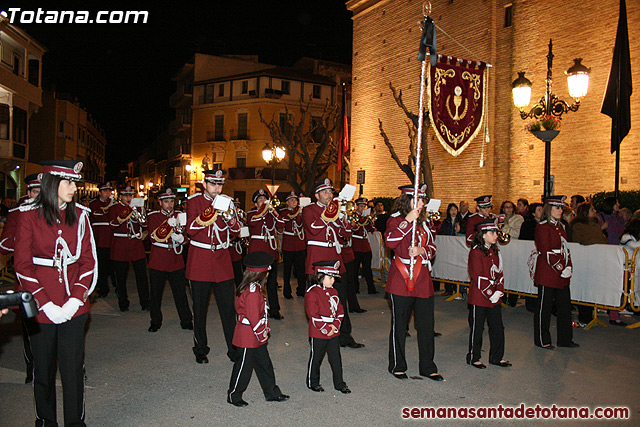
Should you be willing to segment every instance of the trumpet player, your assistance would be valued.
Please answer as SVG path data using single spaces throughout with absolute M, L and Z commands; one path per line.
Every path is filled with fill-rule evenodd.
M 302 211 L 305 233 L 308 239 L 307 244 L 306 271 L 307 277 L 316 274 L 313 265 L 317 261 L 340 260 L 339 273 L 343 275 L 346 271 L 342 261 L 342 247 L 339 241 L 340 237 L 344 239 L 350 238 L 351 226 L 346 214 L 341 212 L 341 200 L 333 196 L 334 187 L 331 180 L 327 178 L 316 183 L 314 187 L 316 203 L 306 206 Z M 340 327 L 340 345 L 344 347 L 357 348 L 365 347 L 364 345 L 355 341 L 351 334 L 351 324 L 348 312 L 348 301 L 346 297 L 346 285 L 338 281 L 335 286 L 341 303 L 345 310 L 344 317 Z
M 191 239 L 186 268 L 186 276 L 191 286 L 193 302 L 194 330 L 194 343 L 193 352 L 198 364 L 207 364 L 210 349 L 207 344 L 206 319 L 210 292 L 213 288 L 217 303 L 227 348 L 227 355 L 231 361 L 235 361 L 235 349 L 232 343 L 235 325 L 234 290 L 234 276 L 230 254 L 230 239 L 240 233 L 240 226 L 236 215 L 228 216 L 214 208 L 214 202 L 217 197 L 227 197 L 222 194 L 226 171 L 220 170 L 205 170 L 203 174 L 203 192 L 190 196 L 187 205 L 187 235 Z
M 247 214 L 247 219 L 250 235 L 250 240 L 248 253 L 259 251 L 263 251 L 269 253 L 273 258 L 267 281 L 267 292 L 269 317 L 278 320 L 284 319 L 280 312 L 280 307 L 277 292 L 277 266 L 279 258 L 277 243 L 276 228 L 284 228 L 284 222 L 274 207 L 265 190 L 260 189 L 253 193 L 252 199 L 255 206 Z
M 113 235 L 109 225 L 108 211 L 113 201 L 112 195 L 113 189 L 110 182 L 105 182 L 99 186 L 99 196 L 89 203 L 90 214 L 89 216 L 95 239 L 97 253 L 98 265 L 97 297 L 103 298 L 107 296 L 109 292 L 108 282 L 107 278 L 113 274 L 110 256 L 110 251 Z
M 120 202 L 113 204 L 108 211 L 109 225 L 114 236 L 111 243 L 110 256 L 116 275 L 116 291 L 120 311 L 129 311 L 129 302 L 126 283 L 129 261 L 133 265 L 140 304 L 143 311 L 149 310 L 149 288 L 147 274 L 146 255 L 142 239 L 142 235 L 146 225 L 144 215 L 131 205 L 134 193 L 132 186 L 128 186 L 119 190 Z
M 284 266 L 283 271 L 283 294 L 285 298 L 289 299 L 293 298 L 290 282 L 292 268 L 298 283 L 296 291 L 296 295 L 304 298 L 306 290 L 305 262 L 306 254 L 306 241 L 302 216 L 302 209 L 299 205 L 299 199 L 293 190 L 287 196 L 285 200 L 287 207 L 280 211 L 280 216 L 284 222 L 283 236 L 282 241 L 282 253 Z
M 246 240 L 242 238 L 239 235 L 232 238 L 229 250 L 234 274 L 234 279 L 236 287 L 241 283 L 244 274 L 243 265 L 243 260 L 245 253 L 245 244 Z M 246 215 L 240 206 L 240 202 L 237 197 L 234 201 L 235 211 L 237 214 L 237 219 L 240 224 L 240 227 L 246 227 Z
M 368 204 L 368 198 L 361 197 L 356 200 L 356 210 L 352 227 L 352 233 L 353 251 L 355 256 L 356 284 L 356 292 L 360 289 L 357 273 L 362 265 L 362 271 L 367 284 L 369 294 L 377 294 L 373 279 L 372 268 L 371 270 L 372 253 L 368 238 L 368 233 L 376 232 L 376 228 L 369 216 L 364 216 L 363 213 Z
M 179 223 L 178 218 L 179 212 L 174 209 L 176 195 L 170 188 L 166 188 L 157 195 L 160 206 L 160 210 L 152 212 L 147 217 L 148 227 L 151 244 L 151 249 L 149 261 L 150 295 L 150 323 L 149 332 L 157 332 L 161 327 L 163 318 L 161 310 L 162 295 L 165 285 L 165 279 L 168 278 L 182 329 L 193 330 L 192 316 L 187 299 L 185 281 L 185 264 L 181 254 L 185 240 L 183 233 L 183 228 Z
M 466 242 L 468 246 L 472 246 L 475 238 L 477 224 L 488 219 L 496 217 L 491 212 L 493 206 L 491 201 L 492 195 L 484 195 L 486 196 L 481 196 L 474 199 L 477 204 L 477 212 L 469 216 L 466 222 L 465 235 L 466 233 Z

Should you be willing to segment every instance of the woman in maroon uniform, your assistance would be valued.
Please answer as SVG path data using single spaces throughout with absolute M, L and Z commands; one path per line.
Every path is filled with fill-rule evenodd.
M 307 387 L 313 391 L 320 392 L 325 390 L 319 385 L 320 375 L 320 367 L 326 351 L 333 374 L 333 380 L 334 388 L 344 394 L 352 393 L 343 380 L 339 338 L 341 323 L 344 317 L 344 310 L 340 302 L 337 290 L 333 288 L 335 278 L 339 278 L 340 261 L 320 261 L 313 264 L 316 273 L 312 279 L 312 283 L 305 295 L 305 308 L 309 325 L 310 356 L 307 377 Z
M 534 315 L 534 345 L 547 349 L 554 349 L 549 331 L 551 312 L 554 302 L 557 310 L 557 346 L 562 347 L 580 347 L 572 340 L 571 301 L 569 286 L 572 273 L 572 263 L 567 241 L 567 236 L 561 220 L 566 196 L 549 196 L 545 201 L 543 219 L 535 229 L 535 244 L 538 253 L 534 277 L 534 283 L 538 288 L 537 306 Z
M 269 335 L 268 307 L 266 303 L 266 284 L 267 276 L 274 258 L 268 252 L 256 251 L 245 256 L 244 261 L 246 268 L 243 279 L 236 292 L 235 308 L 237 315 L 237 320 L 233 337 L 233 345 L 237 347 L 235 360 L 227 396 L 227 402 L 238 407 L 243 407 L 249 404 L 241 398 L 248 385 L 254 368 L 267 401 L 285 401 L 289 399 L 288 395 L 283 394 L 276 384 L 273 366 L 267 348 L 267 342 Z
M 57 425 L 55 376 L 59 365 L 63 389 L 64 425 L 84 426 L 84 332 L 90 306 L 88 299 L 96 284 L 97 278 L 97 261 L 96 250 L 89 219 L 89 209 L 74 203 L 73 199 L 77 190 L 75 181 L 83 177 L 79 174 L 83 163 L 71 161 L 44 162 L 44 173 L 41 180 L 41 192 L 34 203 L 21 206 L 18 222 L 21 237 L 15 241 L 15 265 L 16 275 L 22 287 L 32 293 L 41 312 L 34 318 L 39 328 L 29 331 L 34 359 L 34 389 L 36 416 L 36 426 Z
M 414 185 L 407 185 L 398 188 L 403 192 L 395 202 L 392 214 L 387 223 L 385 239 L 388 248 L 394 251 L 394 258 L 391 263 L 386 289 L 391 303 L 392 315 L 390 336 L 389 365 L 388 369 L 397 379 L 407 379 L 406 371 L 405 344 L 408 321 L 413 311 L 416 326 L 419 354 L 419 374 L 435 381 L 440 381 L 444 379 L 437 371 L 437 367 L 433 360 L 434 356 L 434 340 L 433 283 L 430 275 L 431 265 L 430 260 L 435 256 L 436 248 L 433 233 L 425 221 L 424 202 L 426 195 L 426 184 L 419 189 L 417 206 L 413 208 Z M 417 220 L 416 241 L 412 242 L 413 220 Z M 411 256 L 414 260 L 414 278 L 410 279 L 410 270 Z
M 496 220 L 489 219 L 476 224 L 476 234 L 473 247 L 469 253 L 468 262 L 469 274 L 471 279 L 468 299 L 469 305 L 469 322 L 471 326 L 469 338 L 469 351 L 466 357 L 467 363 L 478 369 L 483 369 L 487 367 L 480 361 L 485 317 L 489 326 L 490 346 L 489 359 L 490 364 L 508 368 L 512 364 L 502 359 L 504 352 L 504 330 L 501 313 L 501 298 L 504 294 L 504 282 L 502 258 L 497 247 L 497 236 L 498 226 Z

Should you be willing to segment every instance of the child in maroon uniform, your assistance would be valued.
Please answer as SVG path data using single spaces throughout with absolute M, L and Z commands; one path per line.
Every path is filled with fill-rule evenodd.
M 249 404 L 241 398 L 247 387 L 254 367 L 267 401 L 285 401 L 289 399 L 288 395 L 282 394 L 275 381 L 275 376 L 272 363 L 266 346 L 269 336 L 268 307 L 266 303 L 266 281 L 270 266 L 273 262 L 273 257 L 266 252 L 258 251 L 247 255 L 244 260 L 246 268 L 243 279 L 236 291 L 235 309 L 237 314 L 237 319 L 233 339 L 233 345 L 237 347 L 236 355 L 227 397 L 227 402 L 238 407 L 243 407 Z
M 307 377 L 307 388 L 320 393 L 325 390 L 319 385 L 320 373 L 320 365 L 326 351 L 333 373 L 334 388 L 345 394 L 351 393 L 343 379 L 339 337 L 341 323 L 344 316 L 344 310 L 340 302 L 337 290 L 333 288 L 335 277 L 339 278 L 340 261 L 319 261 L 312 264 L 315 274 L 305 296 L 305 309 L 308 319 L 309 327 L 310 356 Z
M 471 326 L 469 340 L 469 352 L 466 358 L 468 364 L 479 369 L 483 369 L 487 367 L 480 361 L 484 323 L 486 317 L 489 327 L 490 344 L 489 363 L 502 367 L 510 367 L 511 363 L 502 359 L 504 352 L 504 330 L 501 314 L 501 298 L 504 294 L 504 283 L 502 259 L 497 246 L 497 236 L 498 226 L 495 219 L 487 219 L 475 225 L 476 234 L 473 242 L 474 244 L 469 254 L 468 265 L 471 282 L 469 288 L 469 322 Z

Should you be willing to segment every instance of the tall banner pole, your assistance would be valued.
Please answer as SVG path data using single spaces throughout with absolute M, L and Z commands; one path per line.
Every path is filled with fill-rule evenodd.
M 431 66 L 436 66 L 436 40 L 435 23 L 428 15 L 431 11 L 430 3 L 424 6 L 424 20 L 421 22 L 422 30 L 418 59 L 421 63 L 421 76 L 420 87 L 419 110 L 416 150 L 416 157 L 414 179 L 414 185 L 413 208 L 417 208 L 418 198 L 418 190 L 420 178 L 421 160 L 421 151 L 424 115 L 424 104 L 425 78 L 427 65 L 426 54 L 427 48 L 429 48 Z M 416 233 L 418 222 L 418 218 L 413 220 L 412 229 L 411 246 L 415 244 Z M 410 256 L 410 264 L 409 279 L 413 280 L 414 272 L 415 256 Z

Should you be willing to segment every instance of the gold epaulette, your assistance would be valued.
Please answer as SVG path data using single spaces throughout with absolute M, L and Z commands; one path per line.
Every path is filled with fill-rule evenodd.
M 334 222 L 338 219 L 340 212 L 340 203 L 336 200 L 332 200 L 326 207 L 322 213 L 321 216 L 322 219 L 328 222 Z
M 218 211 L 214 209 L 212 205 L 209 205 L 196 219 L 197 223 L 202 226 L 208 226 L 212 224 L 216 221 L 218 215 Z
M 296 212 L 288 214 L 289 218 L 292 219 L 296 218 L 300 214 L 302 210 L 300 206 L 297 206 Z
M 264 203 L 262 206 L 261 210 L 257 212 L 254 216 L 254 218 L 260 218 L 265 216 L 268 211 L 269 204 L 268 203 Z
M 124 223 L 130 219 L 133 213 L 133 208 L 130 206 L 126 205 L 125 207 L 120 213 L 117 218 L 120 224 Z
M 173 233 L 173 228 L 169 225 L 167 219 L 157 228 L 151 234 L 152 238 L 158 242 L 164 243 L 170 238 Z

